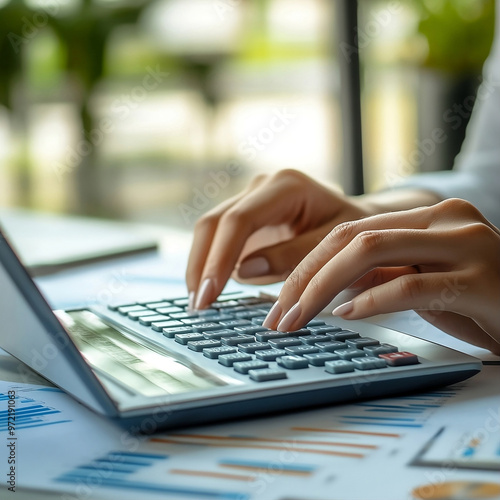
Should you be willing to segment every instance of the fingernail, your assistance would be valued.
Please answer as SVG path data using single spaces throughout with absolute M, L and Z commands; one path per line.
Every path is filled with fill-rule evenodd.
M 241 263 L 238 270 L 238 275 L 242 278 L 249 278 L 262 276 L 268 274 L 270 270 L 270 266 L 268 260 L 263 257 L 256 257 L 247 260 Z
M 282 309 L 278 301 L 276 301 L 270 310 L 264 321 L 263 320 L 262 326 L 266 327 L 267 328 L 272 328 L 277 321 L 280 317 L 282 313 Z
M 197 294 L 195 305 L 194 309 L 200 309 L 205 306 L 213 292 L 214 284 L 213 280 L 210 278 L 206 278 L 202 283 Z
M 350 301 L 336 307 L 332 312 L 332 316 L 343 316 L 348 314 L 353 311 L 354 305 L 353 303 L 354 302 Z
M 188 295 L 188 309 L 189 311 L 193 311 L 194 310 L 196 294 L 195 291 L 190 291 Z
M 283 318 L 276 329 L 281 332 L 285 332 L 290 331 L 290 328 L 300 315 L 301 313 L 301 307 L 299 302 L 293 306 Z

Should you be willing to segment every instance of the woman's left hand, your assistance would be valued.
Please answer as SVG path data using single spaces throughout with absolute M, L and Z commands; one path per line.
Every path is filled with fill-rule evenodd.
M 286 280 L 277 302 L 263 324 L 269 328 L 285 331 L 293 331 L 303 326 L 322 310 L 343 290 L 349 288 L 357 293 L 354 299 L 335 309 L 333 313 L 346 319 L 359 319 L 378 314 L 413 309 L 434 325 L 450 334 L 500 355 L 500 230 L 490 224 L 474 206 L 464 200 L 449 199 L 430 207 L 378 215 L 338 225 L 307 255 Z

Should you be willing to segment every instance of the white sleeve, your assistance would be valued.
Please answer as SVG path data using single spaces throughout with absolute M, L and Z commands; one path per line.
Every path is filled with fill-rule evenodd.
M 456 197 L 465 199 L 473 203 L 495 226 L 500 227 L 500 1 L 497 0 L 495 36 L 491 53 L 485 64 L 483 72 L 483 82 L 478 90 L 477 97 L 460 154 L 457 156 L 453 170 L 411 176 L 395 188 L 408 187 L 415 187 L 430 190 L 445 198 Z

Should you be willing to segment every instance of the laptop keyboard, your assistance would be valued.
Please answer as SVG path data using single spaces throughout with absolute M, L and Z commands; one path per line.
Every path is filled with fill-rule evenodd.
M 303 370 L 313 367 L 323 367 L 325 371 L 334 375 L 352 372 L 419 364 L 418 356 L 406 351 L 401 351 L 394 345 L 381 343 L 375 339 L 362 336 L 357 332 L 326 323 L 318 319 L 311 320 L 303 329 L 290 332 L 279 332 L 263 327 L 262 323 L 273 303 L 256 297 L 225 300 L 221 298 L 206 310 L 194 311 L 187 310 L 187 298 L 140 303 L 111 305 L 107 308 L 145 326 L 181 345 L 241 374 L 247 375 L 255 382 L 285 379 L 289 370 Z

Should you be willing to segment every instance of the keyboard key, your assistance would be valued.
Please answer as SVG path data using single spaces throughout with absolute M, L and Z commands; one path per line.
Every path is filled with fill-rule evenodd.
M 182 319 L 183 324 L 195 326 L 196 325 L 207 323 L 207 318 L 200 317 L 196 317 L 194 318 L 190 318 Z M 221 328 L 220 325 L 219 328 Z
M 263 298 L 253 297 L 246 297 L 248 298 L 244 298 L 238 299 L 238 303 L 241 305 L 246 306 L 250 306 L 263 303 L 265 302 L 261 299 Z
M 244 374 L 248 374 L 249 370 L 264 369 L 269 367 L 268 363 L 263 362 L 258 360 L 252 360 L 254 361 L 238 362 L 234 363 L 233 366 L 234 370 L 240 373 Z
M 385 354 L 381 354 L 379 357 L 385 360 L 389 366 L 400 366 L 417 364 L 419 363 L 418 356 L 412 353 L 405 351 L 399 352 Z
M 255 336 L 258 341 L 260 341 L 265 342 L 273 339 L 288 338 L 288 334 L 283 332 L 273 331 L 266 331 L 268 332 L 256 333 Z
M 333 361 L 329 361 L 325 362 L 325 370 L 330 373 L 337 374 L 345 373 L 354 371 L 354 364 L 352 361 L 342 360 L 335 360 Z
M 287 355 L 287 352 L 283 349 L 272 349 L 268 350 L 260 350 L 255 352 L 255 356 L 261 360 L 264 361 L 275 361 L 278 357 L 282 356 Z
M 156 302 L 150 302 L 145 304 L 146 307 L 152 309 L 154 309 L 172 307 L 172 305 L 170 302 L 166 301 L 160 301 Z
M 146 309 L 144 310 L 132 311 L 128 313 L 127 314 L 128 317 L 133 320 L 137 321 L 140 319 L 138 318 L 149 316 L 158 315 L 157 311 Z
M 132 302 L 134 303 L 129 303 L 125 304 L 121 303 L 108 304 L 107 306 L 109 310 L 114 311 L 118 311 L 120 307 L 121 308 L 128 307 L 139 305 L 137 302 Z
M 196 311 L 197 313 L 200 317 L 210 317 L 211 320 L 211 316 L 219 314 L 219 312 L 217 309 L 211 308 L 206 308 L 208 309 L 204 309 Z
M 266 369 L 259 369 L 251 370 L 247 373 L 253 381 L 260 382 L 269 381 L 283 379 L 287 378 L 286 372 L 281 370 L 268 368 Z
M 195 324 L 197 325 L 192 325 L 194 331 L 198 332 L 203 333 L 214 331 L 221 330 L 221 326 L 219 323 L 211 322 L 204 322 L 206 323 Z
M 207 339 L 219 339 L 227 337 L 231 337 L 234 336 L 234 331 L 230 329 L 220 329 L 222 330 L 217 330 L 209 332 L 203 332 L 204 337 Z
M 123 315 L 127 315 L 129 312 L 138 311 L 142 311 L 147 310 L 147 308 L 143 306 L 137 304 L 133 304 L 133 305 L 120 306 L 116 309 L 119 313 Z
M 285 337 L 287 338 L 269 340 L 269 344 L 274 348 L 280 349 L 284 349 L 286 347 L 298 345 L 302 345 L 302 342 L 297 338 L 293 338 Z
M 365 337 L 361 337 L 357 339 L 348 339 L 347 338 L 346 343 L 349 347 L 359 349 L 363 349 L 364 347 L 371 346 L 379 345 L 381 343 L 377 340 L 372 338 Z
M 203 355 L 211 359 L 216 359 L 220 356 L 225 354 L 229 354 L 238 352 L 236 348 L 235 347 L 225 346 L 221 346 L 219 347 L 205 348 L 203 351 Z
M 198 318 L 199 316 L 197 312 L 195 311 L 191 311 L 193 312 L 178 312 L 170 313 L 169 316 L 173 319 L 181 320 L 194 318 Z
M 188 326 L 177 326 L 179 327 L 174 327 L 164 328 L 163 331 L 163 335 L 169 338 L 174 338 L 176 334 L 187 333 L 192 332 L 192 328 Z
M 224 313 L 225 314 L 219 313 L 212 315 L 207 318 L 208 319 L 211 321 L 215 322 L 228 321 L 235 319 L 233 315 Z
M 249 321 L 244 319 L 231 319 L 233 320 L 221 321 L 220 324 L 224 327 L 233 328 L 237 327 L 246 326 L 250 326 L 253 324 Z
M 211 307 L 219 310 L 233 307 L 238 306 L 239 306 L 238 302 L 234 300 L 229 300 L 225 301 L 218 301 L 211 304 Z
M 177 306 L 168 306 L 170 307 L 166 307 L 156 308 L 156 311 L 162 314 L 170 314 L 179 312 L 183 312 L 183 309 Z
M 319 353 L 319 349 L 317 347 L 310 345 L 294 345 L 296 346 L 285 347 L 285 351 L 289 354 L 294 355 L 301 355 L 315 353 Z
M 153 330 L 161 332 L 165 329 L 171 328 L 174 327 L 184 327 L 184 324 L 182 322 L 175 320 L 170 320 L 166 321 L 154 322 L 150 325 Z M 191 331 L 191 327 L 187 327 L 187 331 Z
M 261 326 L 255 325 L 250 325 L 252 326 L 236 327 L 235 326 L 234 330 L 239 333 L 251 335 L 262 332 L 267 331 L 269 331 L 269 329 Z
M 370 356 L 378 356 L 381 354 L 386 354 L 395 352 L 399 351 L 397 347 L 389 344 L 381 344 L 378 346 L 368 346 L 363 348 L 364 351 Z
M 359 333 L 348 330 L 341 330 L 343 331 L 335 332 L 325 334 L 333 340 L 340 341 L 344 341 L 348 339 L 352 339 L 360 337 Z
M 176 334 L 175 337 L 175 341 L 183 345 L 187 345 L 188 342 L 193 341 L 201 340 L 205 340 L 202 334 L 198 333 L 186 333 L 182 334 Z
M 211 348 L 220 347 L 222 343 L 218 340 L 208 340 L 204 339 L 206 340 L 192 341 L 188 341 L 187 345 L 189 349 L 197 352 L 201 352 L 205 349 L 207 348 Z
M 264 315 L 259 315 L 261 316 L 256 316 L 251 319 L 252 324 L 255 324 L 261 326 L 264 321 L 266 318 L 266 316 Z
M 260 312 L 256 310 L 246 310 L 242 311 L 234 312 L 234 316 L 238 319 L 252 319 L 252 318 L 261 316 Z
M 253 343 L 241 344 L 238 345 L 239 349 L 241 352 L 250 353 L 252 354 L 259 350 L 266 350 L 271 349 L 271 345 L 267 343 L 259 342 L 251 342 Z
M 139 323 L 147 326 L 151 326 L 153 322 L 168 321 L 170 317 L 163 315 L 158 315 L 157 313 L 157 315 L 142 317 L 139 318 Z
M 354 363 L 355 369 L 360 370 L 368 370 L 380 368 L 386 368 L 387 364 L 385 360 L 378 357 L 369 356 L 365 357 L 352 358 L 352 362 Z
M 242 335 L 238 335 L 232 337 L 222 338 L 222 343 L 225 345 L 235 346 L 239 344 L 250 343 L 256 342 L 255 341 L 255 337 L 251 336 Z
M 311 334 L 310 330 L 306 328 L 304 328 L 294 331 L 286 332 L 288 337 L 299 337 L 309 335 Z
M 309 366 L 308 360 L 303 357 L 299 356 L 288 355 L 280 357 L 276 360 L 279 365 L 288 369 L 299 369 L 308 368 Z
M 338 360 L 339 358 L 337 354 L 326 352 L 318 352 L 320 353 L 304 354 L 304 358 L 308 360 L 309 364 L 316 366 L 324 366 L 326 361 Z
M 308 326 L 308 329 L 310 330 L 312 334 L 321 334 L 338 332 L 342 330 L 340 327 L 330 325 Z
M 327 324 L 323 321 L 314 319 L 307 323 L 306 328 L 310 329 L 310 327 L 323 326 L 324 326 Z
M 235 362 L 251 361 L 254 358 L 250 355 L 245 353 L 237 352 L 236 353 L 220 355 L 218 358 L 219 363 L 225 366 L 232 367 Z
M 310 345 L 313 345 L 320 342 L 325 342 L 329 340 L 329 338 L 324 335 L 312 334 L 312 335 L 301 337 L 299 337 L 299 339 L 302 343 Z
M 318 343 L 316 345 L 321 351 L 326 352 L 334 352 L 341 349 L 346 349 L 349 347 L 344 342 L 338 341 L 326 341 L 328 342 Z
M 349 349 L 345 349 L 334 351 L 341 359 L 346 360 L 351 360 L 356 357 L 362 357 L 366 356 L 366 353 L 360 350 L 353 348 L 347 348 Z

